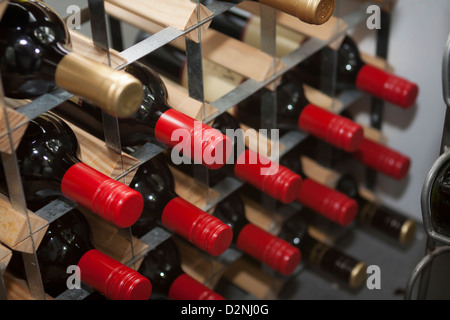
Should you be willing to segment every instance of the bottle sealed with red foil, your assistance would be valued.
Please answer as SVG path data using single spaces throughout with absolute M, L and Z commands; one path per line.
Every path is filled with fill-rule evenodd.
M 127 118 L 122 118 L 118 120 L 122 147 L 133 147 L 143 145 L 150 140 L 182 152 L 184 156 L 211 169 L 218 169 L 225 164 L 231 152 L 231 142 L 227 137 L 209 126 L 169 106 L 167 89 L 159 76 L 148 67 L 138 62 L 134 62 L 125 68 L 125 71 L 139 79 L 144 85 L 144 97 L 140 107 L 137 112 Z M 54 109 L 57 114 L 97 137 L 104 140 L 103 117 L 100 109 L 80 99 L 79 106 L 69 101 L 64 103 Z
M 142 196 L 144 200 L 144 207 L 142 215 L 135 224 L 131 227 L 134 235 L 141 238 L 156 222 L 161 224 L 209 254 L 215 256 L 222 254 L 229 246 L 232 240 L 232 231 L 230 227 L 215 217 L 192 204 L 187 200 L 179 196 L 175 191 L 175 181 L 172 173 L 162 156 L 164 155 L 159 155 L 141 164 L 129 186 L 139 192 Z
M 153 249 L 145 256 L 138 271 L 152 282 L 152 294 L 150 298 L 154 300 L 160 299 L 179 300 L 226 300 L 222 296 L 193 278 L 182 270 L 181 259 L 179 251 L 176 243 L 172 238 L 168 238 Z
M 299 264 L 301 259 L 301 251 L 286 241 L 272 234 L 252 223 L 246 218 L 244 203 L 236 191 L 216 205 L 213 215 L 217 217 L 222 221 L 232 226 L 233 232 L 233 244 L 240 250 L 259 261 L 265 264 L 283 275 L 288 275 L 293 273 Z
M 45 293 L 55 298 L 66 290 L 77 290 L 76 282 L 73 278 L 74 274 L 67 271 L 69 267 L 78 267 L 79 280 L 95 290 L 109 300 L 148 300 L 152 290 L 152 285 L 148 278 L 138 272 L 114 259 L 95 248 L 91 241 L 91 229 L 87 220 L 78 209 L 72 209 L 50 224 L 36 252 Z M 14 255 L 14 262 L 8 266 L 12 273 L 25 278 L 21 256 L 17 251 Z
M 334 80 L 334 77 L 322 77 L 321 66 L 329 66 L 337 54 L 337 75 L 336 88 L 337 92 L 341 92 L 345 90 L 360 90 L 405 109 L 412 107 L 416 101 L 419 91 L 418 85 L 406 79 L 381 69 L 372 66 L 364 62 L 361 57 L 357 45 L 351 37 L 346 36 L 343 41 L 337 52 L 330 48 L 326 47 L 317 53 L 308 58 L 296 67 L 293 72 L 306 83 L 319 89 L 327 86 L 327 81 Z
M 80 159 L 80 150 L 77 138 L 71 128 L 60 118 L 50 113 L 45 113 L 30 121 L 26 131 L 16 151 L 25 195 L 27 202 L 42 207 L 52 199 L 62 195 L 98 215 L 105 220 L 121 228 L 128 227 L 135 223 L 142 213 L 143 205 L 143 200 L 139 192 L 83 163 Z

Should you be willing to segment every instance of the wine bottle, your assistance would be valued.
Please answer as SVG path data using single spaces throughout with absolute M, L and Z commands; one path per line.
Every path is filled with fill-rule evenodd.
M 450 175 L 450 171 L 447 169 L 436 178 L 436 182 L 432 189 L 430 202 L 430 206 L 433 217 L 432 222 L 435 228 L 441 233 L 446 235 L 450 235 L 450 216 L 449 212 L 450 204 L 449 199 L 450 191 L 449 187 Z
M 232 237 L 232 231 L 230 227 L 211 215 L 198 208 L 176 194 L 174 178 L 162 155 L 158 155 L 140 166 L 129 186 L 138 191 L 142 196 L 144 200 L 144 209 L 142 215 L 135 224 L 131 227 L 134 235 L 140 237 L 150 230 L 151 226 L 156 222 L 159 222 L 210 255 L 216 256 L 221 254 L 228 248 L 231 243 Z
M 362 141 L 359 148 L 355 152 L 350 153 L 350 157 L 365 166 L 397 180 L 401 180 L 405 178 L 409 172 L 411 165 L 411 159 L 406 155 L 388 146 L 376 141 L 374 139 L 365 136 Z M 333 154 L 334 152 L 334 157 L 333 161 L 337 163 L 341 161 L 348 161 L 345 159 L 349 158 L 349 154 L 344 152 L 334 147 Z M 347 109 L 341 113 L 347 118 L 352 119 L 353 117 Z M 324 144 L 320 141 L 316 141 L 316 151 Z
M 183 153 L 184 156 L 211 169 L 217 169 L 224 165 L 231 153 L 231 142 L 229 138 L 209 126 L 186 115 L 169 106 L 167 100 L 168 95 L 166 87 L 159 76 L 148 67 L 138 62 L 134 62 L 126 67 L 125 71 L 139 79 L 144 85 L 144 98 L 138 111 L 130 117 L 123 119 L 119 119 L 119 128 L 122 147 L 133 147 L 142 145 L 151 140 L 161 143 Z M 52 110 L 57 114 L 97 137 L 104 139 L 102 114 L 96 107 L 84 101 L 80 101 L 78 105 L 68 101 Z
M 141 195 L 130 187 L 107 176 L 88 166 L 80 160 L 80 151 L 77 138 L 72 130 L 66 123 L 56 116 L 50 113 L 45 113 L 30 121 L 26 131 L 16 151 L 18 164 L 22 179 L 23 187 L 26 200 L 29 205 L 34 204 L 43 206 L 50 201 L 62 195 L 98 215 L 105 220 L 121 228 L 129 227 L 138 220 L 142 212 L 143 206 L 143 200 Z
M 413 240 L 417 226 L 416 223 L 399 212 L 386 206 L 368 199 L 362 196 L 359 191 L 359 186 L 357 180 L 351 174 L 347 173 L 342 175 L 337 182 L 335 188 L 357 201 L 360 207 L 356 220 L 360 226 L 363 226 L 376 231 L 400 244 L 408 244 Z
M 201 176 L 206 174 L 210 186 L 213 187 L 218 183 L 227 177 L 235 177 L 251 185 L 275 199 L 284 203 L 289 203 L 294 201 L 301 186 L 302 180 L 300 176 L 287 168 L 246 147 L 242 131 L 239 124 L 231 114 L 227 113 L 223 113 L 215 119 L 211 126 L 225 134 L 233 133 L 233 153 L 228 162 L 223 167 L 218 170 L 209 170 L 205 171 L 199 170 L 195 171 L 195 165 L 186 164 L 182 162 L 176 162 L 172 159 L 169 160 L 181 170 L 191 176 L 197 175 L 201 181 L 206 181 L 206 177 Z
M 346 226 L 353 222 L 358 212 L 358 203 L 352 198 L 343 193 L 331 188 L 312 179 L 305 174 L 300 160 L 302 147 L 305 144 L 301 144 L 296 148 L 294 148 L 282 157 L 280 163 L 302 176 L 303 182 L 302 186 L 297 195 L 297 201 L 311 210 L 325 217 L 329 220 L 337 223 L 343 226 Z
M 357 149 L 363 137 L 363 131 L 362 127 L 352 121 L 314 105 L 309 102 L 304 95 L 302 84 L 297 78 L 291 76 L 287 73 L 276 90 L 277 101 L 276 105 L 277 128 L 285 130 L 299 129 L 322 139 L 336 147 L 341 148 L 347 151 L 353 151 Z M 183 74 L 185 66 L 185 55 L 184 51 L 168 45 L 160 48 L 154 51 L 142 59 L 141 61 L 155 69 L 159 73 L 178 83 L 184 84 L 179 75 Z M 268 89 L 263 88 L 238 104 L 235 116 L 243 123 L 257 129 L 261 128 L 261 119 L 260 115 L 261 109 L 261 97 Z M 204 90 L 216 90 L 206 85 Z M 145 37 L 142 33 L 137 39 Z
M 419 91 L 418 85 L 406 79 L 376 67 L 369 65 L 363 61 L 355 41 L 347 34 L 337 51 L 329 47 L 325 47 L 296 66 L 292 70 L 301 81 L 318 89 L 330 88 L 330 81 L 336 81 L 336 89 L 337 93 L 347 90 L 360 90 L 404 108 L 410 108 L 416 101 Z M 210 27 L 227 35 L 258 48 L 259 42 L 256 38 L 260 34 L 249 32 L 252 21 L 259 22 L 251 15 L 244 15 L 233 10 L 229 10 L 223 14 L 216 16 L 211 23 Z M 300 46 L 303 38 L 282 26 L 277 26 L 277 56 L 284 56 Z M 337 54 L 337 78 L 323 76 L 322 68 L 328 68 L 333 65 Z
M 144 258 L 138 271 L 152 282 L 152 294 L 150 299 L 190 300 L 226 300 L 220 295 L 196 280 L 183 271 L 181 263 L 181 259 L 178 247 L 173 239 L 169 238 L 150 251 Z
M 363 262 L 347 254 L 336 246 L 325 243 L 312 236 L 308 230 L 308 225 L 303 218 L 304 212 L 310 209 L 302 208 L 297 214 L 293 215 L 287 220 L 283 222 L 279 235 L 279 237 L 287 241 L 298 248 L 302 252 L 302 256 L 307 265 L 313 270 L 323 272 L 334 279 L 336 279 L 351 288 L 359 288 L 363 285 L 366 275 L 367 265 Z
M 91 231 L 88 221 L 78 209 L 72 209 L 50 224 L 36 252 L 45 292 L 54 298 L 68 289 L 69 279 L 74 274 L 67 271 L 69 266 L 75 266 L 79 268 L 80 281 L 102 294 L 108 299 L 115 300 L 148 300 L 152 290 L 152 285 L 149 279 L 134 270 L 103 253 L 94 247 L 91 241 Z M 20 254 L 14 254 L 14 261 L 9 267 L 11 271 L 24 279 L 23 261 Z
M 411 158 L 387 146 L 368 138 L 364 138 L 358 150 L 355 151 L 352 155 L 353 158 L 366 166 L 394 179 L 401 180 L 405 178 L 409 172 L 411 165 Z
M 261 19 L 259 15 L 253 14 L 245 10 L 237 10 L 233 8 L 219 15 L 215 16 L 210 25 L 211 28 L 224 34 L 258 49 L 261 49 Z M 275 32 L 276 34 L 276 51 L 275 53 L 278 58 L 281 58 L 295 50 L 307 39 L 305 35 L 299 33 L 286 27 L 281 24 L 277 24 Z
M 328 111 L 309 102 L 304 94 L 303 85 L 295 76 L 294 78 L 290 72 L 284 75 L 281 84 L 276 88 L 277 106 L 276 114 L 277 128 L 281 130 L 301 130 L 335 147 L 348 152 L 352 152 L 358 149 L 363 138 L 363 128 L 358 124 L 340 115 Z M 262 98 L 267 89 L 263 88 L 248 98 L 240 102 L 235 108 L 235 116 L 241 122 L 255 128 L 261 128 L 261 104 Z
M 283 0 L 250 0 L 269 6 L 288 14 L 296 17 L 302 21 L 309 24 L 318 25 L 326 23 L 330 18 L 334 12 L 335 4 L 335 0 Z M 210 2 L 204 0 L 200 2 L 205 5 Z M 237 2 L 232 0 L 227 2 Z
M 274 269 L 283 275 L 289 275 L 294 272 L 301 260 L 301 254 L 299 250 L 284 240 L 260 228 L 254 224 L 250 223 L 245 214 L 245 207 L 243 202 L 238 193 L 234 192 L 216 205 L 213 214 L 215 216 L 232 227 L 233 231 L 233 245 L 243 252 Z
M 317 148 L 321 147 L 312 137 L 300 144 L 302 156 L 298 157 L 298 161 L 305 165 L 303 168 L 308 178 L 318 181 L 323 181 L 331 188 L 336 190 L 355 200 L 358 204 L 358 212 L 355 219 L 356 224 L 362 227 L 373 230 L 377 233 L 391 239 L 397 243 L 406 244 L 410 242 L 414 237 L 416 227 L 416 223 L 399 212 L 379 203 L 374 195 L 366 192 L 361 188 L 355 176 L 346 170 L 342 172 L 338 172 L 333 169 L 342 159 L 328 167 L 320 164 L 314 160 L 317 155 Z
M 351 37 L 346 36 L 343 41 L 337 52 L 329 47 L 325 47 L 305 60 L 294 68 L 293 71 L 304 82 L 316 88 L 323 88 L 328 85 L 327 81 L 334 81 L 333 77 L 321 77 L 321 67 L 334 60 L 337 53 L 337 75 L 336 88 L 337 92 L 341 92 L 345 90 L 360 90 L 405 109 L 412 107 L 416 101 L 419 91 L 418 85 L 408 80 L 386 71 L 369 65 L 362 60 L 357 45 Z
M 122 71 L 117 71 L 105 65 L 93 61 L 71 51 L 70 35 L 64 22 L 49 6 L 38 0 L 10 0 L 0 23 L 0 31 L 2 35 L 0 40 L 1 74 L 6 97 L 18 99 L 32 99 L 51 91 L 57 86 L 94 103 L 110 114 L 121 117 L 128 117 L 137 111 L 143 95 L 142 85 L 134 76 Z

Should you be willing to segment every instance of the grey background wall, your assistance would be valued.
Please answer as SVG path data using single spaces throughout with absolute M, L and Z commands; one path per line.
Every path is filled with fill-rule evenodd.
M 420 94 L 416 105 L 411 110 L 403 110 L 394 106 L 386 105 L 384 116 L 383 132 L 388 138 L 388 145 L 411 157 L 412 165 L 408 178 L 403 181 L 396 181 L 387 177 L 379 176 L 377 192 L 383 202 L 399 210 L 410 217 L 421 220 L 420 201 L 420 193 L 425 177 L 433 163 L 438 156 L 443 126 L 443 119 L 446 107 L 443 100 L 441 74 L 442 58 L 445 45 L 450 32 L 450 20 L 448 16 L 450 9 L 450 0 L 399 0 L 393 12 L 388 60 L 395 68 L 396 73 L 418 83 L 420 87 Z M 367 29 L 364 23 L 350 32 L 358 42 L 361 49 L 369 53 L 375 53 L 375 31 Z M 369 99 L 364 98 L 350 109 L 356 116 L 357 121 L 368 124 Z M 83 7 L 87 5 L 87 0 L 47 0 L 46 3 L 53 7 L 63 16 L 67 15 L 66 10 L 68 4 L 74 4 Z M 132 45 L 136 35 L 136 29 L 124 23 L 123 32 L 126 47 Z M 352 1 L 336 0 L 338 5 L 336 14 L 341 15 L 352 9 Z M 84 25 L 81 31 L 90 36 L 89 25 Z
M 439 154 L 442 133 L 446 106 L 443 99 L 442 82 L 442 62 L 444 50 L 450 31 L 450 20 L 448 16 L 450 9 L 450 0 L 399 0 L 392 14 L 392 21 L 389 48 L 388 61 L 394 66 L 396 73 L 418 83 L 420 91 L 416 105 L 410 110 L 403 110 L 394 106 L 386 105 L 384 117 L 383 133 L 388 137 L 388 145 L 411 157 L 412 165 L 408 178 L 404 181 L 399 182 L 381 175 L 378 180 L 378 193 L 384 202 L 410 216 L 421 220 L 420 195 L 423 183 L 429 170 Z M 375 31 L 362 27 L 353 30 L 354 37 L 359 40 L 359 46 L 363 50 L 371 53 L 375 53 Z M 359 108 L 364 111 L 358 113 L 357 120 L 362 123 L 368 123 L 367 112 L 367 105 L 362 101 L 352 109 Z

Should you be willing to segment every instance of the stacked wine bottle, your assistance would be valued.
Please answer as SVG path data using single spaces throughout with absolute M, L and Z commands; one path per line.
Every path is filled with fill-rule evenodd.
M 401 244 L 408 244 L 414 236 L 415 224 L 405 216 L 360 195 L 358 183 L 350 173 L 343 173 L 334 185 L 324 183 L 302 164 L 302 157 L 316 158 L 318 145 L 330 147 L 341 161 L 354 161 L 396 179 L 404 179 L 410 169 L 410 158 L 364 136 L 364 127 L 345 114 L 338 114 L 310 101 L 304 91 L 304 84 L 319 89 L 327 85 L 319 76 L 322 63 L 330 61 L 336 52 L 327 46 L 282 75 L 275 88 L 263 87 L 224 112 L 220 113 L 208 124 L 182 112 L 171 101 L 171 92 L 166 85 L 170 82 L 182 89 L 188 61 L 186 52 L 167 43 L 135 61 L 130 61 L 119 71 L 72 51 L 70 33 L 60 16 L 47 5 L 37 0 L 10 0 L 0 23 L 0 30 L 5 36 L 0 39 L 1 72 L 4 94 L 8 99 L 34 101 L 59 89 L 67 90 L 73 97 L 28 121 L 27 127 L 14 154 L 20 177 L 20 186 L 11 186 L 10 163 L 0 161 L 1 193 L 8 198 L 19 187 L 23 193 L 27 211 L 40 212 L 56 201 L 67 203 L 72 208 L 49 223 L 42 239 L 37 239 L 32 252 L 36 257 L 44 291 L 52 298 L 58 298 L 69 290 L 67 266 L 76 266 L 83 286 L 93 289 L 92 298 L 116 300 L 225 300 L 227 296 L 215 291 L 215 284 L 195 276 L 184 264 L 180 241 L 211 261 L 226 261 L 227 253 L 236 253 L 284 281 L 296 275 L 304 265 L 352 288 L 360 288 L 364 280 L 367 264 L 317 235 L 318 221 L 322 219 L 344 231 L 360 225 L 369 227 Z M 355 43 L 346 36 L 337 52 L 338 75 L 336 80 L 338 92 L 357 89 L 404 108 L 412 107 L 419 90 L 415 83 L 363 63 Z M 132 159 L 147 144 L 153 145 L 158 152 L 135 166 L 129 173 L 131 178 L 127 183 L 103 173 L 83 158 L 84 146 L 74 127 L 94 141 L 105 141 L 105 113 L 117 119 L 121 152 Z M 138 261 L 114 257 L 114 248 L 96 242 L 91 220 L 99 220 L 118 234 L 129 233 L 128 245 L 133 251 L 134 241 L 145 241 L 154 229 L 169 235 L 153 247 L 148 246 Z M 255 0 L 312 25 L 326 24 L 334 13 L 333 0 L 297 1 Z M 276 129 L 283 135 L 293 131 L 305 135 L 276 159 L 247 145 L 246 137 L 241 134 L 244 125 L 252 129 Z M 243 43 L 250 15 L 228 10 L 212 18 L 211 28 Z M 180 193 L 180 177 L 211 192 L 230 179 L 238 188 L 226 190 L 204 208 Z M 264 212 L 261 199 L 267 200 L 274 211 L 291 206 L 295 213 L 277 218 L 275 226 L 256 223 L 246 212 L 250 203 L 260 204 L 255 212 Z M 275 92 L 276 127 L 265 127 L 261 106 L 267 92 Z M 21 251 L 12 249 L 14 254 L 7 271 L 15 277 L 27 280 L 28 275 Z M 152 36 L 143 30 L 136 38 L 136 45 Z M 225 274 L 232 263 L 228 261 L 217 274 Z M 197 5 L 208 6 L 216 1 L 200 1 Z M 206 96 L 217 96 L 213 91 Z M 241 1 L 225 1 L 236 4 Z

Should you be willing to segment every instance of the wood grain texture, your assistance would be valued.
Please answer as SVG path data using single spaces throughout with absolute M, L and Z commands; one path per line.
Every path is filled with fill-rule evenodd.
M 5 286 L 7 292 L 8 300 L 37 300 L 31 296 L 28 286 L 25 280 L 17 278 L 8 272 L 5 272 L 4 275 Z M 48 300 L 55 300 L 50 296 L 46 294 L 45 299 Z
M 174 237 L 175 242 L 179 250 L 181 261 L 183 271 L 196 280 L 211 289 L 214 289 L 222 276 L 226 269 L 226 266 L 217 260 L 186 241 L 178 237 Z
M 148 251 L 148 245 L 137 238 L 128 234 L 128 229 L 120 229 L 113 225 L 107 222 L 91 212 L 81 207 L 80 210 L 86 218 L 92 230 L 92 243 L 97 249 L 119 262 L 126 264 L 133 259 L 133 256 L 137 256 L 146 251 Z M 130 266 L 137 271 L 142 262 L 143 257 Z
M 78 53 L 99 63 L 103 64 L 108 65 L 108 57 L 106 52 L 102 49 L 94 45 L 93 40 L 90 38 L 78 32 L 73 30 L 69 30 L 72 43 L 72 51 Z M 115 69 L 116 68 L 125 64 L 127 61 L 126 59 L 122 58 L 118 52 L 114 50 L 110 50 L 111 67 Z
M 48 224 L 46 220 L 41 218 L 29 210 L 27 214 L 22 213 L 14 209 L 6 196 L 0 194 L 0 242 L 1 242 L 13 250 L 30 253 L 33 253 L 33 244 L 30 235 L 30 228 L 33 235 L 33 240 L 35 248 L 38 247 L 48 227 Z
M 71 128 L 74 132 L 80 145 L 80 160 L 89 166 L 110 177 L 114 178 L 126 171 L 131 171 L 120 181 L 126 184 L 130 184 L 137 170 L 137 165 L 141 162 L 126 153 L 122 152 L 120 155 L 106 146 L 105 142 L 97 138 L 68 121 L 65 121 Z
M 0 267 L 2 267 L 4 269 L 8 266 L 9 262 L 11 259 L 12 255 L 12 251 L 6 247 L 0 244 Z
M 18 147 L 23 136 L 28 126 L 29 119 L 25 116 L 16 111 L 5 103 L 6 104 L 4 108 L 0 107 L 0 152 L 11 154 Z M 11 133 L 11 141 L 9 135 Z
M 238 259 L 229 266 L 228 266 L 223 275 L 223 277 L 244 291 L 251 294 L 257 298 L 263 300 L 275 300 L 282 287 L 283 282 L 269 274 L 263 271 L 261 267 L 247 257 L 244 256 Z
M 332 39 L 336 34 L 343 31 L 347 28 L 347 24 L 341 19 L 333 16 L 325 23 L 321 25 L 312 25 L 301 21 L 296 17 L 280 11 L 277 11 L 277 24 L 282 27 L 294 31 L 307 37 L 308 38 L 314 37 L 326 41 Z M 237 6 L 249 12 L 256 17 L 260 15 L 260 2 L 243 1 Z M 339 46 L 344 36 L 341 36 L 329 46 L 336 48 Z

